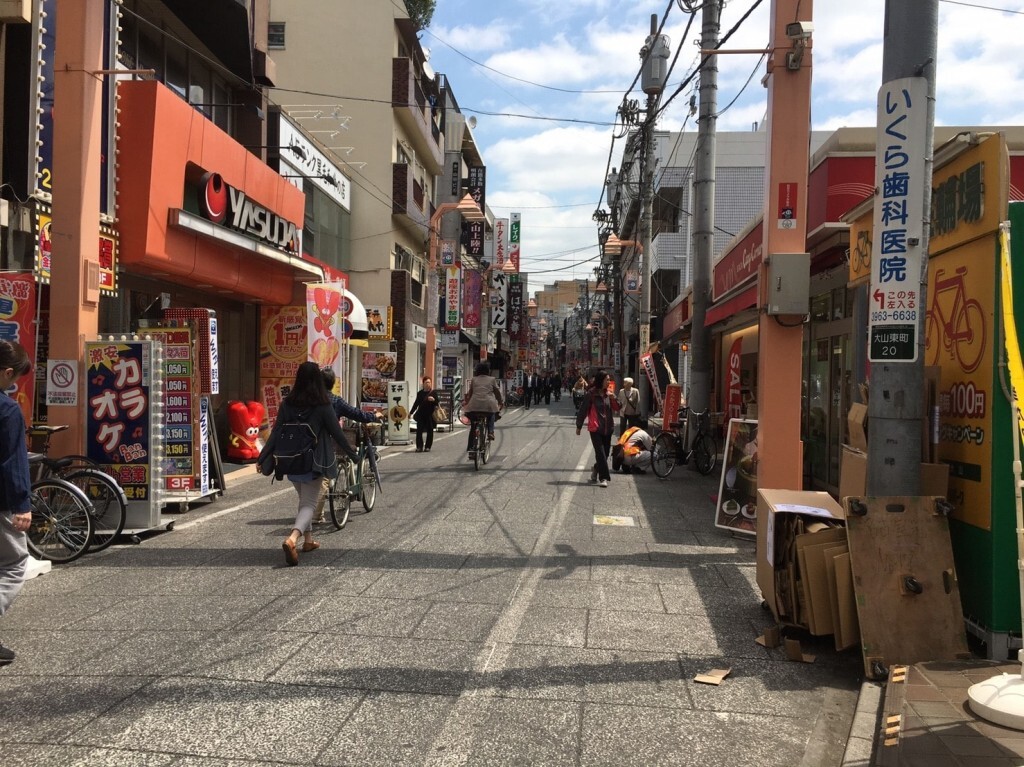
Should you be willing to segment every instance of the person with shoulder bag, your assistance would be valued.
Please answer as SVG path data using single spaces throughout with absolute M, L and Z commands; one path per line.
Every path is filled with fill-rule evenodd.
M 409 414 L 416 423 L 416 452 L 430 452 L 433 442 L 435 426 L 435 412 L 438 407 L 437 396 L 432 386 L 432 378 L 428 375 L 423 375 L 421 388 L 417 393 Z
M 304 537 L 302 552 L 311 552 L 321 546 L 313 537 L 312 520 L 324 477 L 333 478 L 338 475 L 339 467 L 332 442 L 353 459 L 357 456 L 343 433 L 330 401 L 321 370 L 317 363 L 309 361 L 299 365 L 291 392 L 283 400 L 270 435 L 257 460 L 257 468 L 265 475 L 272 473 L 279 479 L 287 475 L 298 495 L 298 506 L 292 530 L 282 543 L 287 566 L 298 565 L 298 538 Z M 294 435 L 303 433 L 305 426 L 311 435 L 311 441 L 304 443 Z M 284 449 L 286 444 L 298 446 Z
M 611 477 L 608 464 L 608 458 L 611 447 L 611 437 L 614 430 L 614 417 L 619 408 L 618 401 L 608 393 L 609 380 L 607 372 L 599 371 L 594 374 L 591 385 L 584 394 L 576 416 L 576 435 L 580 434 L 585 423 L 590 435 L 595 454 L 595 463 L 590 474 L 590 482 L 598 482 L 600 487 L 607 487 Z
M 620 436 L 625 433 L 628 428 L 640 425 L 639 396 L 639 390 L 633 386 L 634 382 L 632 378 L 626 376 L 623 380 L 623 387 L 616 396 L 620 409 Z

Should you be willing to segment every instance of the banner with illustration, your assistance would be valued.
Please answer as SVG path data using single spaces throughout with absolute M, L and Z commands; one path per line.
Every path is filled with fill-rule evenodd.
M 463 276 L 462 321 L 462 328 L 480 328 L 481 322 L 482 276 L 480 272 L 470 269 L 464 269 Z
M 721 476 L 715 515 L 715 527 L 755 535 L 756 529 L 757 481 L 758 450 L 757 446 L 758 422 L 754 420 L 730 419 L 724 450 Z
M 322 368 L 331 368 L 340 382 L 343 378 L 343 357 L 342 352 L 344 344 L 343 330 L 339 321 L 345 287 L 345 281 L 336 281 L 329 283 L 315 283 L 306 285 L 307 338 L 307 359 L 315 362 Z
M 366 305 L 368 328 L 368 336 L 369 340 L 376 340 L 389 341 L 393 339 L 393 318 L 391 306 L 377 305 Z
M 46 369 L 45 359 L 41 366 L 37 357 L 35 324 L 36 294 L 35 280 L 31 274 L 19 273 L 2 273 L 0 277 L 0 338 L 18 343 L 25 348 L 31 359 L 36 365 L 36 372 Z M 36 375 L 28 375 L 15 380 L 7 393 L 19 404 L 27 423 L 32 423 L 33 417 L 32 410 L 36 386 Z

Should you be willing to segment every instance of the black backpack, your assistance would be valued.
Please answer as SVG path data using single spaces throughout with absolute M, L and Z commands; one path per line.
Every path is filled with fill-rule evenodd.
M 279 427 L 272 452 L 275 479 L 281 480 L 287 474 L 307 474 L 313 471 L 315 451 L 319 440 L 313 429 L 302 417 L 308 417 L 308 413 L 301 413 L 294 420 L 283 423 Z

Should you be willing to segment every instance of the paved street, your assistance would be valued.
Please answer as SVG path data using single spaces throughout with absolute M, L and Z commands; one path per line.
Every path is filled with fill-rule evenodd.
M 839 765 L 858 698 L 860 659 L 856 651 L 835 655 L 830 638 L 804 644 L 817 661 L 799 665 L 753 641 L 771 621 L 755 587 L 754 542 L 713 528 L 711 497 L 719 483 L 680 466 L 669 480 L 615 474 L 607 490 L 587 483 L 592 452 L 586 435 L 576 437 L 568 397 L 560 403 L 509 412 L 499 423 L 493 461 L 477 473 L 465 459 L 465 431 L 437 435 L 432 453 L 392 445 L 382 451 L 383 495 L 370 515 L 356 505 L 347 528 L 319 527 L 320 550 L 301 556 L 299 568 L 286 568 L 280 544 L 294 517 L 295 492 L 246 470 L 231 476 L 226 496 L 178 517 L 176 530 L 93 555 L 29 582 L 0 627 L 0 638 L 19 653 L 16 663 L 0 671 L 0 764 L 5 765 L 400 765 L 778 765 Z M 718 688 L 693 682 L 695 674 L 729 666 L 731 673 Z M 633 526 L 596 525 L 595 515 L 626 516 Z

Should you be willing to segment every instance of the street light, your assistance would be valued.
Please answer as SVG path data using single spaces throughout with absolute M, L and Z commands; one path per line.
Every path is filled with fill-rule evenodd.
M 458 211 L 464 220 L 472 222 L 484 221 L 486 217 L 478 203 L 468 193 L 457 202 L 449 202 L 439 205 L 431 217 L 428 225 L 429 237 L 428 244 L 430 273 L 435 274 L 438 263 L 438 253 L 441 241 L 438 232 L 441 219 L 447 213 Z M 427 374 L 432 378 L 436 377 L 435 365 L 436 361 L 435 351 L 436 345 L 436 322 L 428 325 L 426 329 L 426 347 L 424 361 L 424 368 Z

